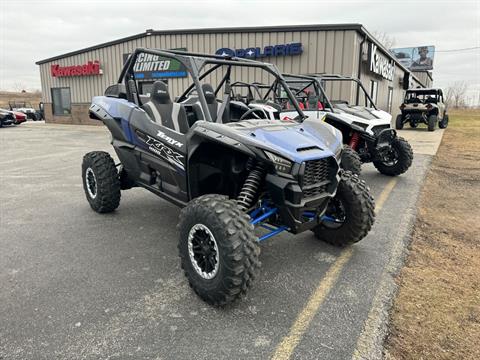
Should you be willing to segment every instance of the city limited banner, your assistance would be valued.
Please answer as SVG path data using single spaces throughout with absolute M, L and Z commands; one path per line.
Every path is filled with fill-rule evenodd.
M 187 77 L 187 72 L 186 67 L 178 61 L 174 59 L 151 54 L 140 53 L 137 57 L 134 67 L 135 79 L 143 79 L 147 80 L 151 79 L 172 78 Z M 123 62 L 125 64 L 131 54 L 127 53 L 123 55 Z M 174 50 L 178 50 L 187 51 L 183 48 Z

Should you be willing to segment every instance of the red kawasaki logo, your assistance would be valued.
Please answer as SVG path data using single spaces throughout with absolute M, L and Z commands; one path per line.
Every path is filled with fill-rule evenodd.
M 82 76 L 93 75 L 98 75 L 102 74 L 102 70 L 100 68 L 100 62 L 97 60 L 93 61 L 88 61 L 88 63 L 83 65 L 67 66 L 61 66 L 57 64 L 51 65 L 51 75 L 54 77 Z

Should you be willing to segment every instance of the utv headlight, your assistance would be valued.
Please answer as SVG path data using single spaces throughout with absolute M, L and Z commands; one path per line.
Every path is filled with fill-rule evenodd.
M 280 156 L 267 151 L 265 151 L 265 153 L 270 160 L 272 161 L 277 172 L 288 174 L 290 174 L 293 164 L 292 162 Z

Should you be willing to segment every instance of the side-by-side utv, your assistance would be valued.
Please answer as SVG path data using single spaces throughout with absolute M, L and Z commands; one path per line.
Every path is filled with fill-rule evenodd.
M 374 202 L 364 182 L 350 172 L 341 170 L 342 146 L 342 133 L 326 123 L 305 116 L 275 65 L 243 59 L 147 49 L 138 49 L 133 52 L 121 73 L 118 83 L 107 88 L 104 96 L 94 97 L 90 109 L 90 117 L 103 122 L 111 132 L 113 148 L 119 160 L 118 165 L 108 153 L 99 150 L 84 155 L 82 167 L 83 185 L 86 197 L 92 209 L 99 213 L 113 212 L 120 204 L 121 191 L 134 187 L 141 187 L 182 208 L 179 218 L 179 250 L 181 265 L 192 288 L 203 300 L 214 305 L 224 305 L 244 294 L 251 285 L 259 267 L 259 242 L 285 231 L 295 234 L 311 230 L 314 237 L 337 246 L 349 245 L 365 238 L 374 221 Z M 232 105 L 231 84 L 242 79 L 234 79 L 238 68 L 252 69 L 269 77 L 281 86 L 296 112 L 291 121 L 264 118 Z M 139 80 L 135 75 L 134 67 L 139 54 L 147 54 L 159 59 L 180 63 L 186 68 L 192 82 L 173 102 L 170 88 L 160 80 L 154 83 L 149 96 L 139 94 Z

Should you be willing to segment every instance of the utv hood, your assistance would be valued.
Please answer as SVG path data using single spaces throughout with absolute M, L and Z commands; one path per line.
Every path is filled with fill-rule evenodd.
M 306 119 L 303 123 L 289 122 L 281 122 L 277 120 L 249 120 L 226 124 L 219 124 L 203 122 L 199 127 L 204 127 L 237 141 L 249 147 L 253 147 L 268 151 L 286 158 L 292 161 L 299 163 L 306 161 L 339 155 L 342 148 L 342 137 L 339 131 L 327 124 Z

